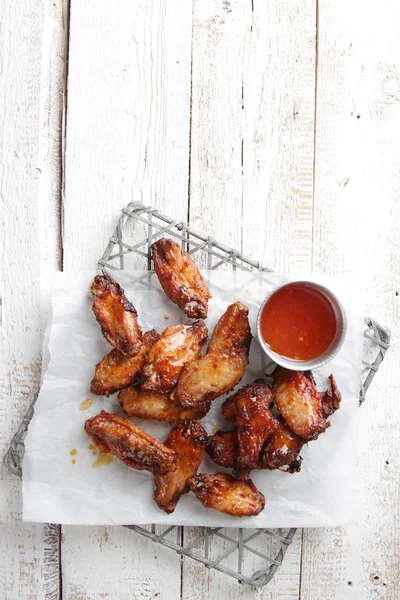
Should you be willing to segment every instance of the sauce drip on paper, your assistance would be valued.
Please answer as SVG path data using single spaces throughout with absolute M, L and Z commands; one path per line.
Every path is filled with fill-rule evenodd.
M 92 464 L 92 468 L 97 468 L 101 466 L 106 466 L 112 463 L 113 459 L 113 455 L 110 453 L 100 453 L 100 454 Z
M 88 409 L 93 403 L 93 399 L 89 397 L 88 397 L 81 402 L 80 406 L 80 410 L 82 410 L 83 411 Z

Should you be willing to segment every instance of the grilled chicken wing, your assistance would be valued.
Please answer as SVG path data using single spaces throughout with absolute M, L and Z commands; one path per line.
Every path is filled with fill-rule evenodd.
M 248 317 L 249 307 L 238 301 L 229 306 L 225 312 L 220 318 L 215 327 L 211 338 L 207 353 L 218 352 L 222 352 L 228 354 L 242 354 L 248 357 L 252 336 Z
M 206 355 L 190 363 L 186 364 L 180 376 L 176 391 L 176 397 L 183 406 L 195 406 L 216 398 L 233 389 L 242 378 L 247 364 L 250 346 L 252 338 L 248 318 L 248 308 L 239 302 L 230 305 L 221 317 L 216 326 Z
M 341 394 L 338 389 L 334 376 L 331 374 L 329 377 L 331 387 L 325 393 L 321 394 L 322 403 L 322 407 L 325 418 L 327 418 L 333 414 L 340 407 L 341 399 Z
M 230 396 L 222 403 L 221 410 L 223 415 L 227 421 L 231 422 L 235 422 L 236 420 L 235 396 L 235 394 L 231 396 Z
M 166 294 L 188 317 L 206 319 L 208 311 L 208 301 L 211 296 L 200 272 L 188 254 L 182 251 L 179 245 L 171 240 L 163 237 L 152 245 L 152 256 L 156 273 L 163 289 Z
M 333 378 L 334 386 L 331 393 L 325 394 L 323 403 L 321 395 L 317 390 L 316 385 L 311 372 L 290 371 L 278 366 L 274 373 L 273 397 L 278 410 L 289 426 L 292 431 L 306 440 L 316 439 L 330 424 L 326 419 L 326 415 L 334 411 L 340 402 L 340 396 Z
M 90 392 L 96 395 L 106 395 L 107 397 L 117 391 L 132 385 L 140 372 L 145 362 L 148 352 L 151 347 L 160 337 L 158 333 L 154 329 L 143 334 L 142 347 L 134 357 L 126 356 L 116 349 L 111 350 L 96 366 L 95 371 L 95 375 L 90 385 Z
M 238 464 L 239 447 L 237 429 L 226 431 L 219 430 L 214 435 L 210 437 L 206 448 L 206 452 L 215 463 L 224 467 L 234 469 L 235 477 L 240 478 L 244 475 L 246 480 L 250 469 L 270 469 L 268 470 L 280 469 L 292 473 L 300 471 L 301 463 L 301 459 L 298 454 L 306 441 L 291 430 L 280 416 L 278 428 L 267 441 L 264 445 L 256 464 L 249 469 L 243 469 Z
M 207 440 L 207 433 L 201 424 L 195 421 L 186 420 L 180 423 L 170 434 L 164 444 L 177 453 L 176 470 L 162 475 L 155 475 L 156 490 L 154 495 L 154 499 L 160 508 L 167 513 L 171 513 L 175 510 L 177 503 L 182 495 L 189 491 L 188 479 L 196 474 L 198 468 L 202 460 Z
M 207 413 L 210 406 L 210 402 L 203 407 L 189 408 L 184 408 L 181 404 L 171 398 L 169 394 L 163 394 L 159 392 L 143 390 L 138 386 L 131 386 L 119 392 L 118 401 L 122 408 L 127 415 L 143 419 L 152 419 L 172 423 L 176 423 L 188 419 L 202 419 Z
M 209 437 L 208 443 L 206 448 L 206 452 L 215 463 L 227 468 L 237 469 L 237 459 L 239 450 L 237 433 L 237 429 L 227 431 L 219 430 L 214 435 Z
M 210 508 L 238 517 L 258 515 L 263 509 L 265 505 L 265 499 L 262 493 L 258 490 L 250 479 L 243 481 L 238 481 L 228 474 L 222 473 L 215 474 L 200 474 L 189 479 L 189 485 L 191 490 L 205 507 Z
M 167 447 L 132 423 L 124 420 L 115 415 L 103 411 L 85 422 L 85 431 L 101 452 L 110 452 L 127 465 L 138 470 L 147 470 L 155 474 L 163 474 L 176 469 L 176 452 Z
M 102 329 L 102 333 L 110 344 L 125 355 L 130 356 L 134 356 L 139 352 L 142 342 L 142 333 L 137 318 L 137 313 L 135 307 L 127 299 L 122 288 L 106 273 L 101 276 L 97 275 L 94 279 L 91 289 L 93 300 L 93 311 Z
M 179 325 L 167 327 L 162 334 L 160 339 L 154 344 L 148 353 L 145 365 L 142 370 L 142 374 L 144 381 L 141 388 L 148 390 L 157 390 L 162 392 L 166 392 L 172 389 L 176 384 L 180 374 L 185 364 L 196 359 L 199 355 L 202 347 L 206 342 L 208 338 L 208 333 L 206 325 L 201 319 L 189 325 Z
M 293 472 L 300 471 L 301 461 L 299 454 L 305 442 L 306 441 L 292 431 L 281 416 L 278 417 L 279 426 L 264 446 L 261 453 L 259 463 L 260 468 L 269 469 L 282 469 L 282 467 L 287 467 L 286 471 Z
M 216 353 L 207 354 L 196 361 L 187 364 L 183 370 L 178 382 L 176 396 L 182 406 L 189 407 L 201 406 L 206 402 L 212 400 L 233 389 L 242 379 L 247 362 L 246 358 L 240 355 L 227 355 L 215 352 Z
M 262 447 L 266 441 L 278 427 L 278 421 L 272 414 L 270 409 L 272 402 L 272 392 L 264 380 L 260 379 L 256 380 L 240 389 L 235 395 L 235 408 L 239 449 L 237 461 L 239 468 L 247 469 L 254 468 L 259 457 Z

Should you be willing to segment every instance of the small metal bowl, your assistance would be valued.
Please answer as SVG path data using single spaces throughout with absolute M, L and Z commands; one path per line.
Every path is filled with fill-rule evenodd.
M 346 315 L 342 305 L 336 296 L 327 288 L 319 284 L 309 281 L 294 281 L 277 288 L 266 297 L 260 307 L 257 319 L 257 336 L 261 346 L 265 353 L 277 364 L 291 370 L 309 370 L 314 369 L 323 365 L 330 361 L 338 352 L 342 346 L 346 335 L 347 325 Z M 295 284 L 301 284 L 318 291 L 329 301 L 334 311 L 337 327 L 335 336 L 331 344 L 323 354 L 310 360 L 299 360 L 290 358 L 279 354 L 273 351 L 263 338 L 261 330 L 261 316 L 264 308 L 267 303 L 274 294 L 283 288 L 288 287 Z

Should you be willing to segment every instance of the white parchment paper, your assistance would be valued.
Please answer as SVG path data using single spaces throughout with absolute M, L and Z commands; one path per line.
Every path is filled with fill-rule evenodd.
M 359 296 L 349 283 L 330 277 L 308 278 L 330 287 L 341 300 L 348 317 L 348 330 L 344 345 L 332 362 L 314 372 L 320 391 L 327 387 L 327 375 L 334 372 L 342 397 L 341 409 L 331 417 L 332 426 L 315 441 L 309 443 L 302 451 L 303 462 L 301 472 L 293 475 L 276 471 L 254 471 L 251 478 L 266 497 L 266 507 L 259 516 L 239 519 L 203 507 L 191 492 L 183 496 L 173 514 L 167 515 L 159 509 L 152 499 L 154 484 L 151 473 L 132 470 L 116 459 L 110 464 L 96 467 L 98 454 L 87 446 L 91 443 L 83 428 L 86 419 L 99 413 L 101 409 L 124 416 L 114 396 L 109 398 L 92 396 L 89 390 L 95 364 L 110 350 L 92 313 L 89 288 L 96 272 L 57 273 L 54 284 L 51 322 L 45 354 L 48 358 L 40 393 L 26 440 L 26 451 L 23 466 L 23 520 L 69 524 L 134 524 L 155 523 L 208 526 L 291 527 L 335 526 L 355 522 L 358 497 L 357 443 L 359 413 L 358 399 L 363 333 L 363 321 L 359 305 Z M 212 293 L 207 324 L 211 333 L 218 319 L 230 303 L 240 300 L 249 306 L 252 331 L 256 337 L 256 318 L 260 303 L 267 294 L 279 285 L 299 278 L 272 273 L 214 271 L 203 273 Z M 154 327 L 160 332 L 166 327 L 187 321 L 186 317 L 163 293 L 155 275 L 141 270 L 114 274 L 137 309 L 143 332 Z M 240 386 L 263 374 L 268 365 L 255 336 L 251 348 L 249 365 Z M 210 434 L 225 423 L 219 410 L 224 397 L 214 401 L 211 411 L 202 422 Z M 152 421 L 134 419 L 139 426 L 163 442 L 172 426 Z M 206 457 L 198 472 L 224 471 Z M 92 406 L 81 411 L 81 403 L 88 397 L 93 399 Z

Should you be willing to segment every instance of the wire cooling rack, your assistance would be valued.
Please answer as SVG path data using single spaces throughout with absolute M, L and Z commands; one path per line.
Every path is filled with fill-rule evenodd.
M 243 584 L 259 587 L 266 585 L 273 577 L 281 563 L 297 529 L 233 529 L 198 527 L 163 526 L 159 525 L 140 526 L 130 525 L 129 529 L 175 551 L 182 556 L 188 557 L 234 578 Z M 183 249 L 193 256 L 200 267 L 208 269 L 228 268 L 246 270 L 270 271 L 271 269 L 210 237 L 194 230 L 183 221 L 175 220 L 139 202 L 133 202 L 123 209 L 114 233 L 97 265 L 99 269 L 152 268 L 150 248 L 155 239 L 166 236 L 179 241 Z M 365 395 L 390 345 L 390 331 L 370 318 L 365 318 L 364 357 L 360 386 L 360 405 L 365 399 Z M 5 458 L 5 465 L 14 474 L 21 477 L 25 435 L 34 411 L 34 404 L 37 398 L 36 394 L 18 430 L 13 438 Z

